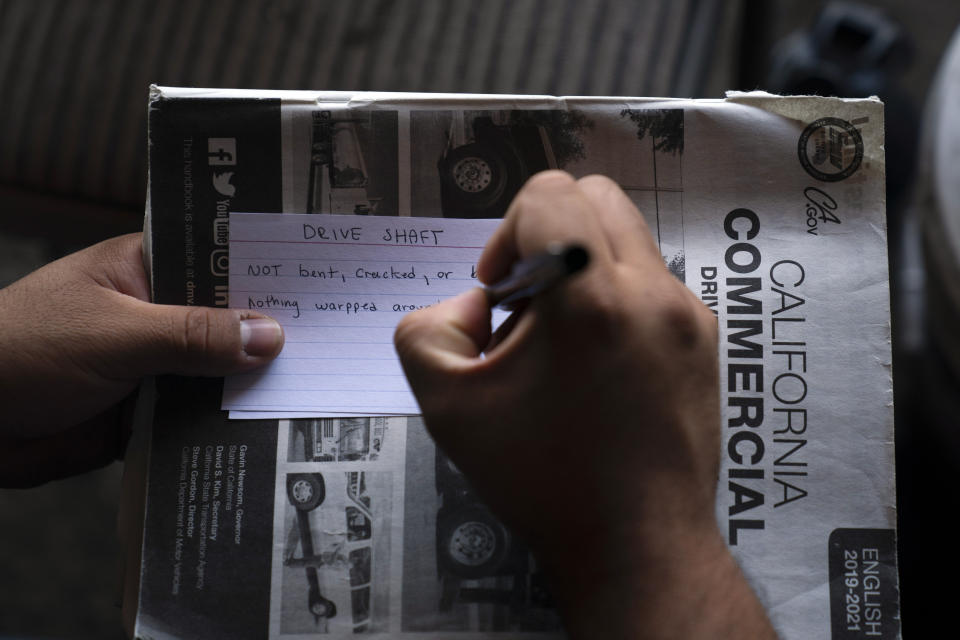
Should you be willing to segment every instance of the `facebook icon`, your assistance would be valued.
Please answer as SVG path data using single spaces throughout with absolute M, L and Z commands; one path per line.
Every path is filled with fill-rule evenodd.
M 216 166 L 229 165 L 236 165 L 236 138 L 208 138 L 208 164 Z

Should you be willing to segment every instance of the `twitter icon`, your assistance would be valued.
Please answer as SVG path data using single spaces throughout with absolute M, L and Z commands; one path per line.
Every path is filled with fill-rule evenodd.
M 233 197 L 236 191 L 235 187 L 230 183 L 234 172 L 230 171 L 226 172 L 215 172 L 213 175 L 213 185 L 217 192 L 227 197 Z

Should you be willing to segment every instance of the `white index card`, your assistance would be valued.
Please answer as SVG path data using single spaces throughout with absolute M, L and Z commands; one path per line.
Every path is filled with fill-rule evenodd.
M 286 340 L 282 353 L 268 366 L 253 372 L 226 377 L 221 408 L 231 410 L 231 417 L 240 417 L 243 412 L 256 412 L 256 417 L 325 414 L 418 414 L 419 408 L 405 378 L 393 346 L 393 332 L 400 319 L 409 311 L 431 305 L 478 285 L 475 268 L 483 247 L 500 220 L 479 220 L 359 216 L 230 213 L 229 307 L 258 311 L 276 318 L 284 328 Z

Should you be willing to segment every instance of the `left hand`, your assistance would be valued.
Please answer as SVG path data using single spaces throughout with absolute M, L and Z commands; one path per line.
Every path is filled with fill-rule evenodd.
M 283 331 L 275 321 L 258 313 L 238 310 L 152 304 L 141 252 L 141 233 L 108 240 L 54 262 L 0 290 L 0 397 L 3 409 L 0 431 L 0 486 L 29 486 L 101 466 L 121 455 L 132 402 L 124 403 L 144 376 L 167 373 L 195 376 L 219 376 L 260 367 L 277 355 L 283 344 Z

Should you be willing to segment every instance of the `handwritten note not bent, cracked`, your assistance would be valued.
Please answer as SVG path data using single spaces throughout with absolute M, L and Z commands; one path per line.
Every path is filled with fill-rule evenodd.
M 256 417 L 322 414 L 415 414 L 420 412 L 403 374 L 391 340 L 396 323 L 409 311 L 427 306 L 477 285 L 475 266 L 485 243 L 500 221 L 397 217 L 234 213 L 230 215 L 229 307 L 255 310 L 275 317 L 284 328 L 287 343 L 276 361 L 258 371 L 226 377 L 222 408 L 231 410 L 231 417 L 242 417 L 242 412 L 256 412 Z

